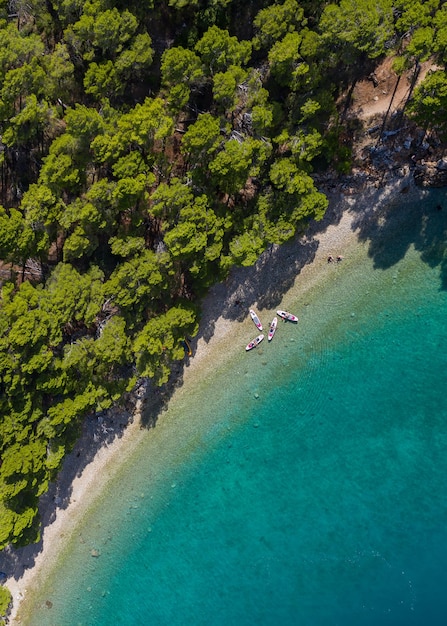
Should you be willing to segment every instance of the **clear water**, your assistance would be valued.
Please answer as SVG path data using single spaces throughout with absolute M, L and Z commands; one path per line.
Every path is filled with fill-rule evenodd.
M 302 626 L 443 625 L 447 622 L 447 300 L 444 260 L 446 244 L 447 213 L 431 212 L 429 226 L 410 218 L 405 227 L 381 235 L 379 248 L 372 243 L 338 266 L 328 267 L 332 277 L 290 308 L 301 317 L 298 325 L 280 324 L 274 341 L 248 354 L 240 350 L 193 385 L 182 389 L 132 461 L 84 521 L 37 600 L 28 624 L 67 626 L 86 625 Z M 100 552 L 98 559 L 91 556 L 92 548 Z M 265 322 L 272 312 L 260 312 Z

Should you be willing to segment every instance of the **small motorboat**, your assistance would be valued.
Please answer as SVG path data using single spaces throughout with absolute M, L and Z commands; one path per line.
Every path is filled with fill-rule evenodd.
M 286 311 L 278 310 L 277 313 L 280 317 L 286 321 L 294 322 L 294 323 L 298 322 L 298 317 Z
M 268 337 L 268 341 L 271 341 L 275 333 L 277 326 L 277 317 L 275 316 L 272 321 L 269 328 Z
M 254 348 L 258 346 L 260 342 L 264 339 L 264 334 L 260 334 L 246 346 L 246 351 L 252 350 Z
M 256 313 L 253 309 L 249 309 L 250 315 L 253 321 L 259 330 L 262 331 L 262 325 Z

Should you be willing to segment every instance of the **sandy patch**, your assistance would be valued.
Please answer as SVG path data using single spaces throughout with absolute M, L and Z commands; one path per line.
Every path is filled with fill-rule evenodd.
M 390 115 L 401 109 L 405 104 L 411 92 L 411 86 L 414 75 L 413 70 L 404 72 L 400 79 L 393 69 L 393 57 L 387 57 L 377 68 L 370 79 L 360 81 L 356 84 L 352 94 L 352 100 L 351 115 L 365 120 L 379 114 L 384 114 L 388 111 Z M 428 72 L 438 69 L 430 60 L 421 64 L 415 85 L 419 85 L 423 80 Z

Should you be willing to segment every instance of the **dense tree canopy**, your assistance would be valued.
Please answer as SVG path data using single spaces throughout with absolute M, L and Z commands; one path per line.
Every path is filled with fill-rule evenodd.
M 430 57 L 437 66 L 415 91 L 407 112 L 420 126 L 446 137 L 447 86 L 444 66 L 447 55 L 447 9 L 441 0 L 341 0 L 336 2 L 205 0 L 138 1 L 88 0 L 0 2 L 0 190 L 0 257 L 1 263 L 0 356 L 0 548 L 10 543 L 20 545 L 38 538 L 37 501 L 59 469 L 64 454 L 72 447 L 86 413 L 107 409 L 143 376 L 162 386 L 168 379 L 173 362 L 184 358 L 183 338 L 198 332 L 199 299 L 211 282 L 224 277 L 233 265 L 251 265 L 270 244 L 287 242 L 312 219 L 322 219 L 328 201 L 315 185 L 313 173 L 329 163 L 343 171 L 350 167 L 349 149 L 340 141 L 338 101 L 340 94 L 364 68 L 367 73 L 385 54 L 394 54 L 399 69 L 415 67 Z

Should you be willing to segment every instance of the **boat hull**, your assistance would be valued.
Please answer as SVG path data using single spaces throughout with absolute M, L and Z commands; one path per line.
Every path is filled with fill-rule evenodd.
M 269 331 L 268 334 L 268 341 L 271 341 L 276 331 L 277 325 L 277 317 L 274 317 L 270 325 Z
M 264 334 L 260 334 L 246 346 L 246 351 L 249 351 L 253 349 L 259 345 L 264 338 Z
M 298 322 L 298 317 L 286 311 L 278 310 L 276 314 L 286 321 L 289 321 L 294 323 Z
M 250 315 L 257 328 L 261 331 L 262 331 L 262 323 L 261 323 L 259 318 L 255 311 L 252 309 L 249 310 L 250 314 Z

